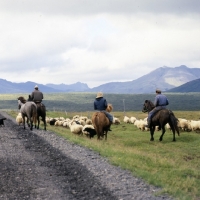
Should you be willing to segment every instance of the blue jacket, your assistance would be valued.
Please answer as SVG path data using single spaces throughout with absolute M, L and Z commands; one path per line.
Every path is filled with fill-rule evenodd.
M 165 106 L 169 104 L 169 102 L 166 96 L 162 94 L 157 94 L 154 101 L 154 104 L 156 107 L 161 106 Z
M 107 102 L 105 98 L 103 97 L 99 97 L 101 98 L 96 98 L 94 102 L 94 110 L 97 110 L 102 111 L 106 109 L 107 107 Z

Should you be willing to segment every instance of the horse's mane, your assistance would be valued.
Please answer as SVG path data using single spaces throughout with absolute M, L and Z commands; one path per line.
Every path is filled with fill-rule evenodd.
M 108 104 L 106 110 L 107 112 L 111 112 L 113 109 L 113 108 L 112 104 Z
M 149 104 L 153 109 L 155 107 L 152 101 L 150 100 L 145 100 L 145 103 L 149 103 Z
M 26 99 L 22 96 L 21 96 L 16 99 L 20 100 L 22 103 L 26 103 Z

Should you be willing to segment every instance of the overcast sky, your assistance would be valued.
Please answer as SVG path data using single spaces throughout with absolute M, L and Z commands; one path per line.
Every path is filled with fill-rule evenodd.
M 52 83 L 57 84 L 72 84 L 78 82 L 87 83 L 90 88 L 106 83 L 116 81 L 129 81 L 134 80 L 160 67 L 166 66 L 171 67 L 176 67 L 182 65 L 192 68 L 200 68 L 200 0 L 0 0 L 0 78 L 15 82 L 22 82 L 31 81 L 42 84 Z

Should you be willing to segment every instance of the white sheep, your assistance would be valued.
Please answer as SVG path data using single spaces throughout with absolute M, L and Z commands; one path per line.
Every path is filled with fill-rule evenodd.
M 189 120 L 191 121 L 188 121 L 188 128 L 192 130 L 193 131 L 200 130 L 200 121 L 193 120 Z
M 130 123 L 130 118 L 126 116 L 125 115 L 123 121 L 126 123 Z
M 70 131 L 75 134 L 82 134 L 82 132 L 83 126 L 79 124 L 74 124 L 76 125 L 71 125 L 70 127 Z
M 130 123 L 133 124 L 134 124 L 134 123 L 136 119 L 136 117 L 132 117 L 134 116 L 130 117 Z
M 138 128 L 143 131 L 145 130 L 146 122 L 144 120 L 140 119 L 141 120 L 138 120 L 137 124 L 137 128 Z
M 92 120 L 91 119 L 87 119 L 86 121 L 86 125 L 92 125 Z
M 16 115 L 16 121 L 18 124 L 19 125 L 23 123 L 23 119 L 21 113 L 18 113 L 17 117 Z
M 177 124 L 178 128 L 184 131 L 188 131 L 190 129 L 189 126 L 188 120 L 182 118 L 178 118 L 178 123 Z
M 121 123 L 119 118 L 114 117 L 113 120 L 113 124 L 117 124 L 117 125 Z

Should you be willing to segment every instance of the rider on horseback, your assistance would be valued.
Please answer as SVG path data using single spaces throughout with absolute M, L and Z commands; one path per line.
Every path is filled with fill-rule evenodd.
M 155 108 L 151 111 L 149 112 L 147 121 L 148 125 L 146 127 L 150 128 L 151 120 L 154 114 L 160 110 L 163 109 L 167 108 L 166 107 L 169 103 L 169 102 L 166 96 L 162 94 L 161 95 L 161 90 L 157 89 L 156 92 L 156 96 L 154 102 L 154 104 Z
M 43 98 L 43 93 L 40 91 L 39 90 L 37 85 L 36 84 L 35 89 L 30 96 L 31 100 L 33 100 L 37 105 L 37 103 L 41 103 Z
M 113 121 L 113 117 L 110 113 L 106 111 L 106 109 L 108 105 L 107 101 L 106 100 L 103 96 L 103 93 L 102 92 L 98 92 L 96 98 L 94 102 L 94 110 L 96 110 L 104 112 L 107 118 L 109 119 L 110 123 L 108 130 L 108 131 L 112 131 L 110 128 L 111 125 Z

